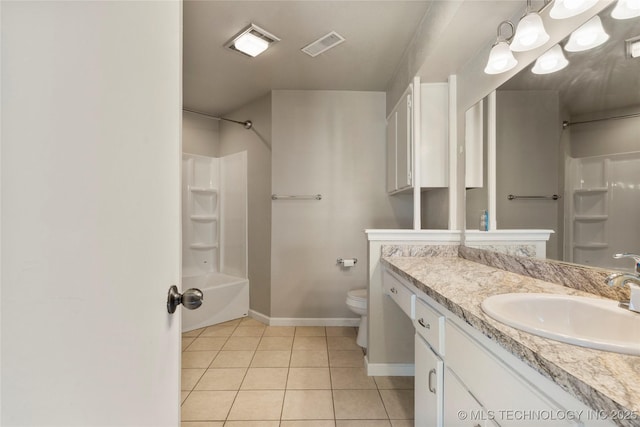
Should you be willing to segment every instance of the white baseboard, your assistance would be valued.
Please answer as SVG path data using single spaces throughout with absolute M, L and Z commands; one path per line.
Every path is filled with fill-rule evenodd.
M 248 316 L 258 321 L 267 325 L 269 325 L 269 317 L 259 312 L 250 309 L 248 312 Z
M 368 376 L 415 376 L 415 364 L 376 363 L 369 363 L 367 356 L 365 356 L 365 366 Z
M 338 326 L 355 327 L 359 326 L 360 318 L 293 318 L 271 317 L 265 315 L 254 310 L 249 310 L 249 316 L 254 319 L 271 326 Z

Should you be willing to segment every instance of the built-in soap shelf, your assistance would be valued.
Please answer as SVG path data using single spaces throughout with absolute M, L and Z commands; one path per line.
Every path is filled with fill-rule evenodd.
M 218 219 L 216 215 L 212 215 L 201 214 L 197 215 L 191 215 L 190 218 L 192 221 L 201 222 L 213 222 L 217 220 Z
M 574 248 L 583 249 L 604 249 L 609 247 L 610 246 L 606 243 L 602 242 L 590 242 L 586 243 L 574 243 Z
M 217 190 L 213 188 L 205 187 L 200 187 L 190 186 L 189 189 L 192 193 L 207 195 L 213 195 L 217 194 Z
M 580 214 L 574 216 L 574 220 L 578 221 L 589 222 L 606 221 L 609 217 L 610 216 L 604 214 L 602 215 L 584 215 Z
M 189 245 L 190 249 L 199 250 L 209 250 L 218 248 L 218 244 L 214 243 L 193 243 Z
M 605 193 L 609 190 L 608 189 L 607 187 L 593 187 L 589 188 L 578 188 L 574 190 L 575 195 L 576 194 L 582 194 Z

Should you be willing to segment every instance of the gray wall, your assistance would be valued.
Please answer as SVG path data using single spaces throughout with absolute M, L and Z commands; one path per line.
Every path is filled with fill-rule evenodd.
M 397 200 L 386 195 L 385 170 L 385 94 L 381 92 L 313 91 L 273 91 L 273 194 L 322 194 L 323 200 L 273 201 L 272 237 L 271 316 L 313 318 L 336 317 L 354 317 L 345 304 L 346 292 L 351 289 L 367 287 L 367 240 L 362 230 L 369 228 L 410 228 L 412 211 L 410 205 L 397 206 Z M 355 257 L 359 260 L 354 268 L 345 270 L 335 263 L 338 257 Z
M 183 112 L 182 117 L 182 128 L 183 152 L 187 153 L 213 157 L 218 157 L 219 135 L 219 121 L 208 117 L 197 114 L 187 112 Z
M 250 308 L 269 317 L 271 310 L 271 176 L 271 95 L 268 94 L 232 113 L 224 115 L 225 117 L 241 121 L 249 120 L 253 121 L 253 127 L 249 131 L 237 123 L 222 122 L 220 126 L 220 142 L 219 155 L 223 156 L 242 151 L 248 151 L 248 263 L 250 286 Z
M 496 188 L 497 208 L 496 219 L 498 229 L 551 229 L 555 231 L 547 245 L 547 258 L 557 259 L 561 254 L 558 245 L 563 240 L 559 234 L 558 211 L 562 205 L 562 201 L 544 200 L 507 200 L 507 194 L 526 196 L 537 195 L 560 194 L 560 184 L 565 174 L 558 169 L 564 163 L 560 155 L 560 135 L 561 125 L 559 99 L 557 91 L 498 91 L 497 95 Z
M 571 157 L 583 157 L 640 151 L 640 137 L 638 131 L 640 127 L 640 117 L 628 118 L 629 119 L 603 121 L 572 126 L 570 127 L 571 143 Z M 595 114 L 576 116 L 571 117 L 571 121 L 575 122 L 614 116 L 640 113 L 640 107 L 609 111 Z

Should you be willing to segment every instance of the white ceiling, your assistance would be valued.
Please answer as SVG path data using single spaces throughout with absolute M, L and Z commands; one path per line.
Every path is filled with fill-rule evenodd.
M 235 1 L 184 1 L 184 104 L 186 108 L 218 115 L 227 113 L 275 89 L 338 90 L 385 90 L 404 52 L 421 20 L 432 4 L 427 1 Z M 260 56 L 252 59 L 224 48 L 224 44 L 250 23 L 254 23 L 282 39 Z M 333 30 L 347 39 L 344 43 L 314 58 L 300 52 L 301 48 Z
M 481 49 L 487 49 L 495 38 L 495 29 L 500 21 L 517 15 L 524 10 L 526 2 L 522 0 L 373 0 L 314 1 L 310 0 L 260 1 L 202 1 L 184 0 L 184 108 L 221 116 L 275 89 L 386 91 L 396 72 L 417 74 L 425 81 L 445 81 L 448 75 L 453 74 Z M 224 48 L 225 43 L 252 22 L 282 39 L 262 55 L 252 59 Z M 299 49 L 331 31 L 338 31 L 347 41 L 313 59 Z M 409 58 L 419 57 L 423 65 L 400 60 L 416 35 L 418 39 Z M 404 68 L 398 68 L 402 61 Z

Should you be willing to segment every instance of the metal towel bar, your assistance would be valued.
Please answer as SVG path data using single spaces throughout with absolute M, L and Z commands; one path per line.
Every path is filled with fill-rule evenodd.
M 548 200 L 557 200 L 561 197 L 560 196 L 556 194 L 549 196 L 517 196 L 511 194 L 507 196 L 508 200 L 523 199 L 529 199 Z
M 289 199 L 302 200 L 322 200 L 322 196 L 321 194 L 311 195 L 282 195 L 272 194 L 271 198 L 273 199 L 271 200 L 285 200 Z

